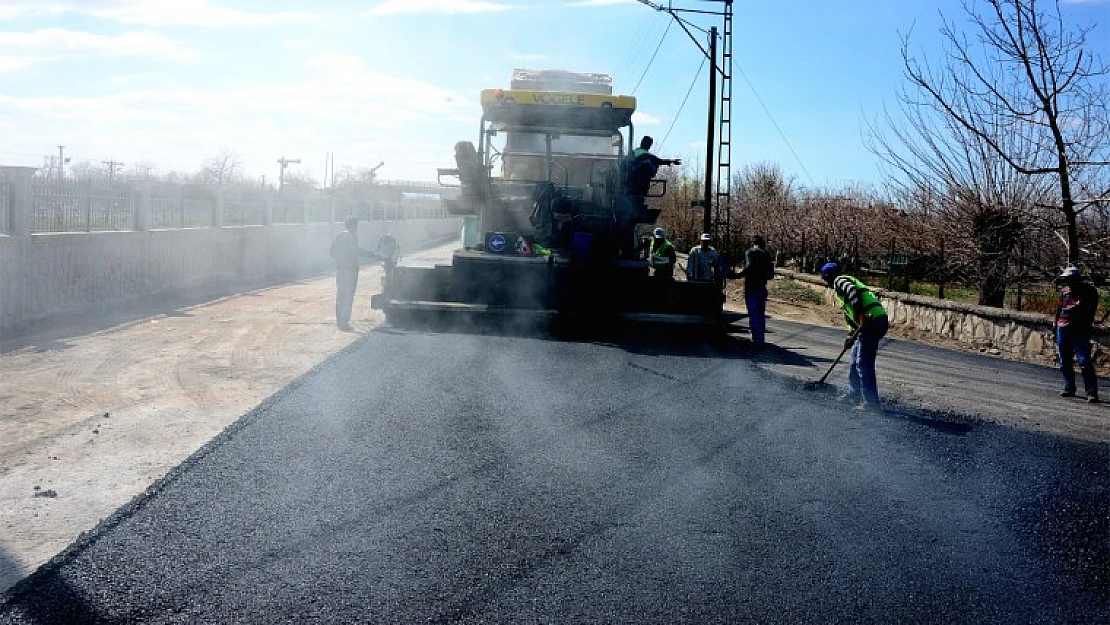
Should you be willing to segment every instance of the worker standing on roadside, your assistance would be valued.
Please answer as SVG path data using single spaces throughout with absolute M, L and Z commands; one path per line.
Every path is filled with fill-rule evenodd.
M 1098 300 L 1098 290 L 1085 279 L 1080 269 L 1069 265 L 1055 281 L 1061 286 L 1059 303 L 1054 316 L 1059 367 L 1064 380 L 1064 388 L 1060 395 L 1064 397 L 1073 397 L 1077 393 L 1072 360 L 1078 361 L 1089 403 L 1100 403 L 1097 388 L 1097 377 L 1090 351 L 1090 346 Z
M 688 255 L 686 267 L 687 281 L 714 281 L 719 277 L 718 268 L 719 256 L 717 250 L 711 246 L 711 234 L 703 233 L 700 238 L 700 245 L 691 249 Z
M 357 286 L 361 257 L 374 257 L 373 253 L 358 247 L 358 220 L 352 217 L 345 221 L 345 230 L 337 235 L 331 244 L 330 253 L 336 264 L 336 280 L 337 290 L 335 308 L 337 327 L 343 331 L 351 331 L 350 320 L 355 292 Z
M 753 246 L 745 251 L 745 266 L 736 276 L 744 278 L 744 294 L 753 344 L 757 347 L 763 347 L 765 343 L 766 319 L 766 305 L 768 297 L 767 283 L 774 279 L 774 266 L 770 256 L 764 248 L 766 243 L 764 237 L 757 235 L 753 238 Z
M 659 227 L 654 230 L 652 239 L 649 245 L 650 264 L 653 270 L 654 277 L 662 281 L 668 281 L 673 280 L 673 274 L 677 261 L 677 254 L 674 246 L 666 237 L 665 229 Z
M 843 310 L 846 322 L 853 332 L 845 342 L 853 341 L 850 368 L 846 392 L 838 398 L 842 401 L 851 401 L 857 404 L 857 409 L 880 408 L 875 368 L 878 344 L 888 331 L 888 320 L 886 312 L 876 295 L 858 279 L 844 274 L 837 263 L 831 262 L 821 267 L 821 276 L 832 289 Z

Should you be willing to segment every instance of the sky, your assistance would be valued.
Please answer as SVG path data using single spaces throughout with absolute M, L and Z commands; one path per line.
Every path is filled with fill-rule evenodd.
M 480 89 L 507 87 L 514 67 L 610 73 L 617 93 L 637 96 L 636 133 L 654 135 L 657 155 L 685 158 L 688 170 L 698 169 L 705 158 L 708 87 L 704 52 L 709 26 L 722 26 L 720 17 L 683 12 L 689 34 L 669 15 L 631 0 L 0 0 L 0 165 L 40 166 L 63 145 L 66 158 L 97 164 L 112 161 L 169 172 L 196 172 L 207 160 L 229 149 L 240 157 L 246 176 L 276 180 L 280 158 L 301 160 L 290 169 L 322 180 L 332 153 L 336 169 L 380 167 L 379 179 L 435 180 L 435 168 L 453 166 L 453 143 L 478 136 Z M 878 159 L 864 147 L 868 124 L 897 103 L 897 94 L 905 85 L 900 49 L 906 35 L 915 53 L 940 60 L 940 15 L 960 25 L 965 20 L 960 0 L 738 0 L 734 3 L 730 162 L 734 171 L 753 164 L 773 164 L 802 187 L 821 188 L 882 184 Z M 1068 24 L 1095 25 L 1090 46 L 1110 62 L 1110 0 L 1060 0 Z M 709 0 L 656 0 L 675 9 L 716 10 L 722 5 Z

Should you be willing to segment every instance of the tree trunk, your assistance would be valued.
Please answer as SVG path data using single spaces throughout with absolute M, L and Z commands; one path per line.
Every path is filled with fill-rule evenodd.
M 1006 288 L 1008 281 L 1009 258 L 1020 240 L 1022 230 L 1021 223 L 1004 209 L 998 208 L 984 208 L 974 217 L 973 230 L 978 247 L 980 286 L 979 304 L 1000 308 L 1004 306 Z
M 1005 277 L 997 272 L 991 272 L 983 275 L 980 282 L 980 288 L 979 305 L 999 308 L 1003 307 L 1005 302 L 1006 284 Z

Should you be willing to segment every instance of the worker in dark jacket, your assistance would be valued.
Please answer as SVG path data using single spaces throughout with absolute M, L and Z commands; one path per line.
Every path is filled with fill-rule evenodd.
M 1054 318 L 1060 370 L 1064 380 L 1064 389 L 1060 394 L 1064 397 L 1075 397 L 1076 389 L 1073 360 L 1078 361 L 1089 403 L 1099 403 L 1096 372 L 1091 356 L 1090 346 L 1099 296 L 1096 288 L 1085 279 L 1080 269 L 1069 265 L 1055 281 L 1061 287 L 1059 303 Z
M 653 144 L 653 138 L 649 136 L 643 136 L 639 148 L 632 151 L 629 158 L 627 180 L 626 179 L 629 195 L 643 203 L 643 199 L 647 194 L 652 180 L 661 165 L 681 165 L 681 159 L 663 159 L 651 153 L 650 149 Z
M 766 243 L 764 237 L 757 235 L 753 238 L 753 246 L 745 251 L 745 261 L 744 268 L 735 276 L 744 278 L 744 295 L 753 345 L 762 348 L 765 344 L 766 318 L 766 304 L 768 297 L 767 283 L 774 279 L 774 264 L 769 254 L 765 249 Z
M 340 330 L 351 331 L 350 320 L 355 292 L 358 280 L 361 257 L 374 257 L 372 252 L 358 248 L 358 222 L 356 218 L 350 218 L 345 221 L 345 230 L 336 236 L 330 248 L 330 255 L 335 260 L 337 290 L 335 308 L 337 325 Z
M 841 401 L 856 401 L 858 409 L 880 409 L 875 368 L 878 344 L 888 331 L 888 318 L 885 310 L 874 293 L 858 279 L 844 274 L 837 263 L 831 262 L 821 267 L 821 276 L 833 290 L 844 314 L 847 325 L 853 332 L 845 342 L 854 341 L 846 393 L 840 397 Z

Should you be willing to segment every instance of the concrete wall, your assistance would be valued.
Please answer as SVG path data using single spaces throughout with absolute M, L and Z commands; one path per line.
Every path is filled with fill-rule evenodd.
M 874 288 L 880 295 L 892 326 L 900 326 L 957 342 L 962 346 L 1013 359 L 1046 364 L 1054 363 L 1056 356 L 1052 316 L 1047 315 L 1013 311 L 949 301 Z M 822 293 L 827 305 L 840 308 L 832 291 L 819 277 L 785 270 L 776 270 L 779 276 L 803 281 L 815 287 Z M 1094 357 L 1102 369 L 1110 358 L 1110 329 L 1097 327 L 1094 338 Z
M 203 289 L 219 285 L 262 286 L 324 274 L 334 269 L 328 250 L 334 236 L 343 228 L 342 224 L 314 223 L 220 228 L 81 233 L 0 235 L 0 336 L 17 333 L 33 323 L 56 316 L 117 307 L 146 297 L 189 289 Z M 395 235 L 405 251 L 457 239 L 462 225 L 459 219 L 430 219 L 360 223 L 361 246 L 370 249 L 387 229 Z

